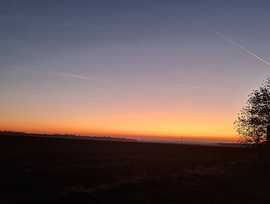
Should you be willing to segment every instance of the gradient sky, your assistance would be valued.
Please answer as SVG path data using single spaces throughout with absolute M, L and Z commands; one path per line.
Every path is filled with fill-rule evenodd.
M 9 130 L 31 132 L 113 135 L 121 136 L 128 135 L 143 136 L 175 137 L 182 136 L 186 138 L 195 137 L 200 140 L 206 138 L 230 140 L 237 139 L 233 123 L 252 90 L 257 88 L 270 73 L 270 66 L 224 38 L 228 38 L 266 61 L 270 62 L 270 20 L 270 1 L 242 0 L 206 0 L 202 1 L 190 0 L 95 0 L 75 1 L 47 0 L 41 1 L 29 0 L 1 1 L 0 16 L 0 130 Z

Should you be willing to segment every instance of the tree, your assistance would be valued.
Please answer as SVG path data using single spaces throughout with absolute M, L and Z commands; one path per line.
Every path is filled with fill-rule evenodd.
M 259 88 L 258 90 L 255 90 L 250 94 L 245 106 L 242 109 L 238 115 L 237 120 L 234 122 L 235 128 L 240 137 L 239 142 L 246 144 L 254 144 L 257 146 L 262 143 L 266 142 L 267 125 L 270 125 L 270 77 L 268 77 Z

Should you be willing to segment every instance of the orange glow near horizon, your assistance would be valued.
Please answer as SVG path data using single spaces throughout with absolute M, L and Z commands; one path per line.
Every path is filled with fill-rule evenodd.
M 211 116 L 199 115 L 194 116 L 187 114 L 182 114 L 182 118 L 178 115 L 169 115 L 165 113 L 154 114 L 149 112 L 141 116 L 140 113 L 112 115 L 105 117 L 106 116 L 101 116 L 90 119 L 87 117 L 60 117 L 55 120 L 43 120 L 36 121 L 33 119 L 26 121 L 21 120 L 16 123 L 1 122 L 0 129 L 7 130 L 37 133 L 62 134 L 92 135 L 103 136 L 111 136 L 139 138 L 143 137 L 150 139 L 176 139 L 183 138 L 186 140 L 206 140 L 229 141 L 238 141 L 232 126 L 232 118 L 229 117 L 220 122 Z

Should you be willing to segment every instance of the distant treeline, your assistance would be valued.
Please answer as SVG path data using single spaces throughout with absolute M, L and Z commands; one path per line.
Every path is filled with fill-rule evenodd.
M 39 137 L 45 137 L 54 138 L 73 139 L 77 139 L 92 140 L 111 141 L 118 141 L 131 142 L 135 142 L 138 140 L 132 139 L 119 137 L 101 136 L 86 136 L 82 135 L 64 134 L 48 134 L 30 133 L 21 132 L 11 131 L 1 131 L 0 129 L 0 136 L 20 136 Z

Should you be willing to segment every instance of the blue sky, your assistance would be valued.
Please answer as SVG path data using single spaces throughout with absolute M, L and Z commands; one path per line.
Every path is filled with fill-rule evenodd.
M 266 1 L 197 1 L 193 0 L 187 1 L 132 1 L 128 0 L 124 1 L 53 1 L 2 1 L 0 11 L 0 95 L 2 99 L 0 103 L 0 129 L 31 131 L 114 134 L 138 134 L 172 136 L 180 135 L 229 137 L 235 135 L 232 124 L 251 91 L 257 88 L 269 74 L 270 66 L 216 34 L 214 30 L 268 62 L 270 50 L 269 41 L 270 32 L 269 13 L 270 2 Z

